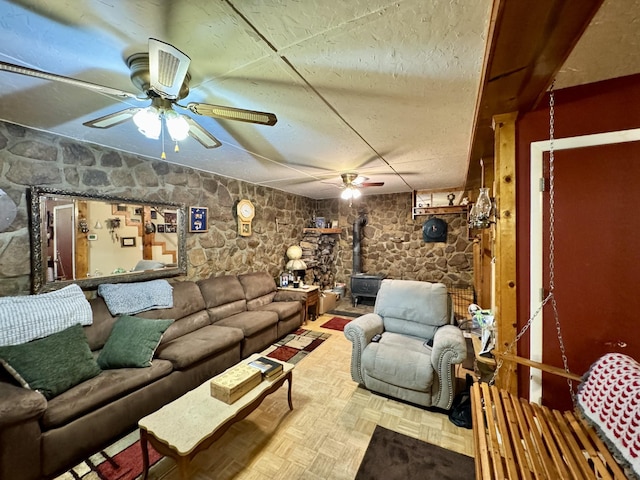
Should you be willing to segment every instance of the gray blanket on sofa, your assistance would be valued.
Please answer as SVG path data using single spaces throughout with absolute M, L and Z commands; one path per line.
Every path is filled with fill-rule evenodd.
M 165 280 L 153 280 L 147 282 L 116 284 L 101 284 L 98 288 L 98 293 L 104 300 L 111 314 L 115 316 L 120 315 L 127 314 L 131 315 L 145 311 L 154 309 L 173 308 L 173 299 L 172 286 Z

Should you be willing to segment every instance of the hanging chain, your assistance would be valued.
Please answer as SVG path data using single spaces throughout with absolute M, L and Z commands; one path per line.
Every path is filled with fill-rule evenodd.
M 536 310 L 513 340 L 509 345 L 504 353 L 510 353 L 517 344 L 520 339 L 530 328 L 533 321 L 540 313 L 545 305 L 550 301 L 553 309 L 556 331 L 562 357 L 563 364 L 565 372 L 569 373 L 568 360 L 566 354 L 566 350 L 562 335 L 554 292 L 555 286 L 555 180 L 554 162 L 555 158 L 554 152 L 555 130 L 555 110 L 554 81 L 551 85 L 549 92 L 549 107 L 550 111 L 549 124 L 549 237 L 549 292 Z M 493 385 L 504 360 L 501 355 L 496 362 L 496 368 L 488 384 Z M 571 379 L 567 379 L 570 396 L 575 403 L 575 395 Z
M 560 325 L 556 299 L 554 294 L 555 286 L 555 170 L 554 140 L 555 129 L 555 112 L 554 81 L 551 85 L 550 90 L 550 136 L 549 159 L 549 184 L 550 186 L 549 205 L 549 294 L 554 314 L 555 326 L 565 372 L 569 373 L 568 361 Z M 572 400 L 575 402 L 575 394 L 571 379 L 567 379 L 567 383 Z

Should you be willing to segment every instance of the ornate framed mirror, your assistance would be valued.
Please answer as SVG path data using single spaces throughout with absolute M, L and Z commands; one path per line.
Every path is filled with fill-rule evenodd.
M 107 195 L 81 193 L 51 189 L 44 187 L 31 187 L 29 192 L 31 237 L 32 291 L 36 293 L 58 289 L 73 282 L 84 288 L 91 288 L 103 283 L 133 282 L 186 274 L 186 207 L 182 204 L 167 202 L 158 202 Z

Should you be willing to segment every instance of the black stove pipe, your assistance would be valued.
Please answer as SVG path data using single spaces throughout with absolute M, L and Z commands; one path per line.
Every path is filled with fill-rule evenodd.
M 367 223 L 367 219 L 365 215 L 360 215 L 353 224 L 353 265 L 352 274 L 362 273 L 362 259 L 361 248 L 362 230 Z

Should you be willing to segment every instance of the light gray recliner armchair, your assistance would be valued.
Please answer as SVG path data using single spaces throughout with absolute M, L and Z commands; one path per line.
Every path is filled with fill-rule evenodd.
M 460 329 L 452 324 L 453 316 L 450 299 L 445 284 L 405 280 L 384 279 L 381 283 L 375 303 L 374 312 L 359 317 L 345 325 L 344 334 L 352 343 L 351 375 L 353 380 L 373 391 L 427 407 L 450 408 L 455 394 L 455 364 L 461 363 L 466 357 L 466 342 Z M 382 334 L 379 342 L 371 342 L 375 334 Z

